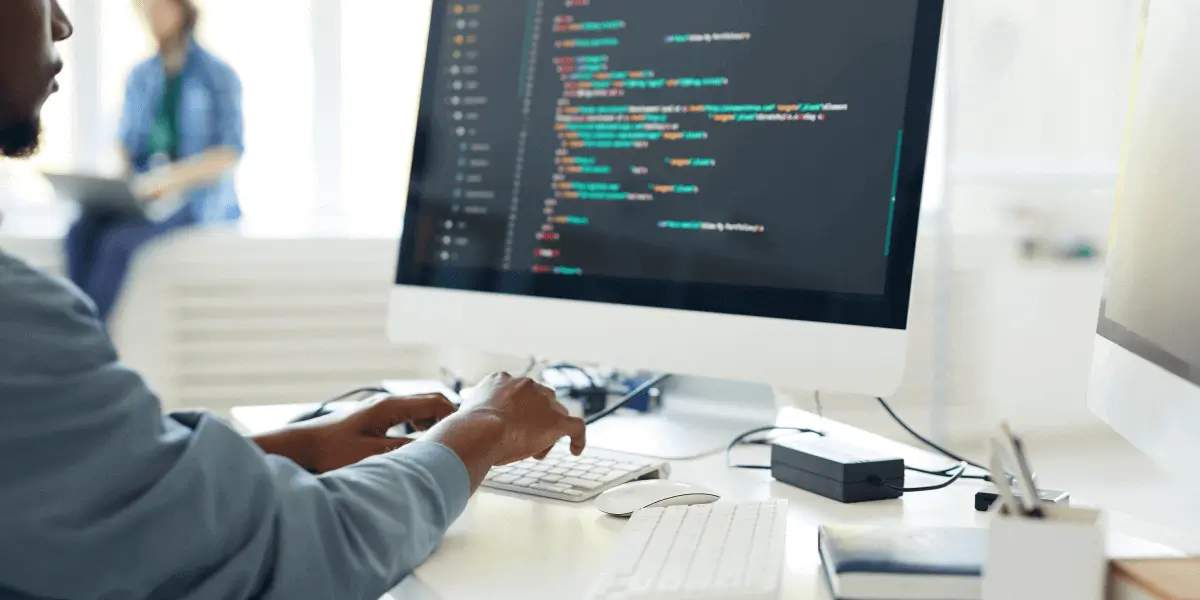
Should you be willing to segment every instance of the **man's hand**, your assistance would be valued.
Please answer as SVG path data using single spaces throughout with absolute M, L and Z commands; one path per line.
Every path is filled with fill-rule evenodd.
M 425 439 L 441 443 L 457 453 L 467 466 L 474 487 L 478 486 L 491 467 L 516 462 L 531 457 L 544 457 L 561 438 L 571 437 L 571 452 L 578 456 L 586 445 L 585 423 L 580 419 L 571 417 L 565 407 L 559 403 L 553 390 L 529 379 L 518 378 L 502 373 L 489 376 L 475 389 L 463 409 L 431 430 Z
M 527 378 L 514 378 L 504 373 L 488 376 L 474 391 L 466 408 L 468 413 L 473 412 L 496 416 L 505 424 L 503 439 L 499 443 L 497 465 L 503 465 L 523 460 L 532 456 L 544 457 L 561 438 L 571 437 L 571 451 L 577 455 L 583 452 L 586 442 L 585 424 L 581 419 L 570 417 L 568 411 L 558 400 L 554 390 Z
M 309 471 L 324 473 L 355 464 L 367 458 L 396 450 L 411 442 L 410 438 L 388 438 L 387 431 L 395 426 L 410 423 L 419 431 L 450 416 L 457 408 L 441 394 L 432 394 L 402 398 L 385 398 L 365 403 L 355 410 L 336 413 L 295 425 L 275 433 L 257 437 L 253 440 L 265 452 L 287 457 Z

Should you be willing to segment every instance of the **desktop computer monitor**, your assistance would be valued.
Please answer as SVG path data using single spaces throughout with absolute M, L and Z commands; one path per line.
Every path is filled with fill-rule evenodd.
M 391 339 L 739 380 L 877 395 L 891 394 L 902 378 L 915 250 L 943 8 L 941 0 L 434 0 L 416 142 L 389 327 Z
M 1200 252 L 1200 203 L 1196 195 L 1200 185 L 1200 120 L 1196 115 L 1196 103 L 1200 96 L 1200 39 L 1194 34 L 1200 26 L 1200 4 L 1192 0 L 1154 0 L 1145 16 L 1144 40 L 1132 109 L 1097 340 L 1089 398 L 1090 409 L 1146 453 L 1170 468 L 1190 467 L 1200 461 L 1200 266 L 1196 262 Z

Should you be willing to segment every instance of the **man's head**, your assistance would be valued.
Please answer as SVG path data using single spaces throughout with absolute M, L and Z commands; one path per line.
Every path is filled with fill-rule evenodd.
M 18 157 L 31 154 L 37 147 L 42 106 L 48 98 L 57 88 L 55 78 L 62 68 L 62 63 L 54 44 L 64 40 L 72 35 L 72 26 L 56 0 L 0 0 L 0 155 Z
M 193 0 L 135 0 L 141 8 L 149 30 L 159 47 L 171 47 L 187 39 L 194 33 L 199 17 L 199 12 L 198 8 Z

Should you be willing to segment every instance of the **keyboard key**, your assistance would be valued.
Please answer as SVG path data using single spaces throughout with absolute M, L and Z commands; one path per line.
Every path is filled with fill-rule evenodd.
M 685 586 L 686 591 L 697 592 L 706 590 L 711 588 L 715 571 L 719 564 L 726 537 L 733 517 L 733 505 L 725 504 L 718 504 L 710 507 L 711 512 L 688 574 Z
M 589 472 L 581 476 L 581 478 L 592 481 L 596 481 L 598 482 L 603 480 L 603 475 L 598 474 L 593 472 Z
M 545 483 L 535 483 L 530 486 L 532 489 L 536 489 L 546 491 L 557 493 L 562 493 L 569 489 L 569 486 Z
M 538 480 L 531 477 L 526 477 L 515 481 L 514 485 L 522 487 L 529 487 L 533 485 Z
M 686 507 L 680 506 L 668 507 L 659 520 L 649 543 L 648 543 L 636 570 L 628 586 L 629 591 L 634 595 L 647 593 L 654 588 L 656 581 L 666 562 L 675 543 L 675 537 L 682 524 L 686 511 Z
M 556 483 L 562 481 L 563 476 L 559 475 L 548 474 L 544 474 L 538 478 L 543 482 L 552 483 Z
M 632 516 L 627 524 L 618 541 L 616 550 L 613 554 L 612 572 L 615 577 L 625 577 L 632 576 L 639 566 L 641 557 L 646 545 L 650 540 L 661 515 L 663 511 L 658 509 L 640 511 Z
M 496 477 L 494 481 L 499 484 L 514 484 L 518 480 L 517 476 L 510 474 L 504 474 Z
M 671 553 L 659 576 L 656 588 L 659 593 L 678 593 L 684 585 L 693 556 L 698 546 L 706 524 L 711 511 L 708 506 L 699 506 L 687 512 L 676 536 Z
M 588 472 L 587 471 L 576 469 L 568 472 L 566 475 L 570 477 L 580 477 Z
M 601 482 L 608 483 L 629 475 L 626 471 L 615 470 L 607 473 L 600 479 Z
M 602 482 L 572 477 L 565 477 L 559 482 L 573 487 L 588 491 L 600 488 L 604 484 L 600 483 Z
M 569 471 L 569 469 L 561 467 L 556 467 L 547 471 L 551 474 L 558 475 L 566 475 Z

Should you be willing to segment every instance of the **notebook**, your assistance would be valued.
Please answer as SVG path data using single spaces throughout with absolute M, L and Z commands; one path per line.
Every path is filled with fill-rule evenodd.
M 979 600 L 982 595 L 982 568 L 987 550 L 987 530 L 971 528 L 907 528 L 829 525 L 820 527 L 819 548 L 832 594 L 837 600 Z

